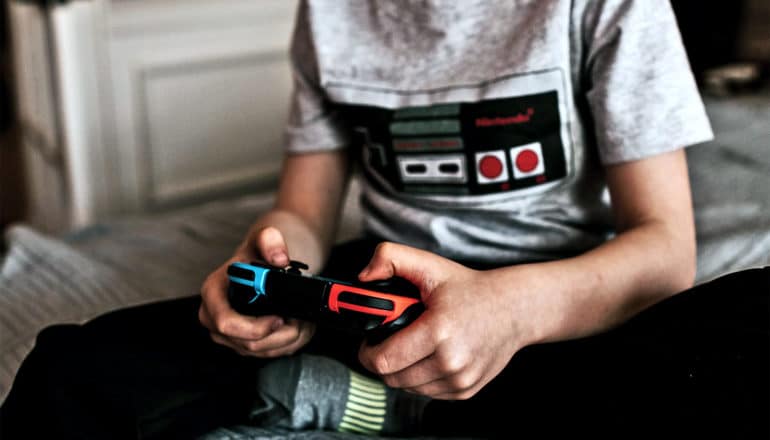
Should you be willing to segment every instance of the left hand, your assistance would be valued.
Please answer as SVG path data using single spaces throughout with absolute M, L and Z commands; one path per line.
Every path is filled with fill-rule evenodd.
M 289 262 L 289 251 L 283 234 L 275 227 L 251 228 L 243 243 L 238 247 L 233 257 L 208 276 L 202 285 L 201 292 L 202 299 L 198 314 L 201 324 L 209 330 L 211 339 L 220 344 L 231 348 L 243 356 L 266 357 L 273 358 L 292 354 L 309 342 L 315 331 L 315 324 L 306 321 L 294 319 L 285 320 L 278 316 L 261 316 L 257 317 L 242 315 L 231 308 L 227 298 L 227 267 L 234 262 L 246 262 L 261 259 L 274 266 L 285 267 Z
M 381 376 L 387 385 L 439 399 L 467 399 L 475 394 L 504 368 L 517 350 L 524 346 L 523 329 L 517 317 L 525 316 L 519 301 L 511 300 L 520 295 L 511 295 L 512 289 L 502 289 L 494 284 L 494 277 L 490 272 L 476 271 L 434 254 L 406 246 L 390 243 L 383 243 L 378 246 L 370 263 L 358 276 L 361 281 L 383 280 L 396 275 L 406 279 L 419 287 L 426 310 L 417 320 L 376 346 L 362 345 L 359 354 L 360 361 L 369 370 Z

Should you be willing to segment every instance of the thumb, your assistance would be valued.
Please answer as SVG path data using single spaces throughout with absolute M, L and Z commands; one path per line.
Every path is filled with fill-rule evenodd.
M 383 242 L 378 245 L 369 263 L 359 274 L 359 279 L 363 282 L 386 279 L 396 276 L 406 279 L 423 291 L 431 291 L 437 285 L 444 281 L 452 272 L 452 262 L 437 255 L 429 252 L 407 246 L 389 242 Z
M 257 233 L 256 240 L 256 245 L 258 252 L 265 261 L 269 264 L 278 267 L 286 267 L 289 263 L 288 250 L 282 233 L 276 228 L 271 226 L 264 228 Z

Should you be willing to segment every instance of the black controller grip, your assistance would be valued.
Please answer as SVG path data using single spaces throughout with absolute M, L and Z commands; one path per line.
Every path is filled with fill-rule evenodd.
M 304 276 L 297 270 L 283 270 L 255 263 L 248 265 L 237 263 L 227 268 L 230 279 L 228 287 L 228 299 L 232 308 L 241 314 L 255 316 L 274 315 L 305 320 L 347 331 L 363 334 L 368 344 L 377 344 L 413 321 L 425 310 L 421 302 L 419 289 L 404 279 L 396 278 L 365 283 L 345 283 L 321 277 Z
M 398 331 L 407 326 L 419 316 L 421 315 L 425 308 L 421 302 L 408 307 L 401 316 L 392 322 L 375 327 L 367 331 L 365 334 L 366 341 L 368 345 L 377 345 Z
M 315 322 L 322 318 L 322 303 L 325 286 L 324 282 L 313 278 L 280 274 L 272 274 L 266 278 L 265 293 L 254 298 L 254 292 L 248 287 L 235 283 L 230 283 L 228 287 L 228 299 L 234 310 L 245 315 L 256 316 L 275 315 L 306 320 Z

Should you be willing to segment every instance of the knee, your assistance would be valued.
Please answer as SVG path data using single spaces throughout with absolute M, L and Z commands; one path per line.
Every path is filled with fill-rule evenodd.
M 19 433 L 28 432 L 36 432 L 29 424 L 35 420 L 35 416 L 44 414 L 47 418 L 55 414 L 55 407 L 52 403 L 51 397 L 57 393 L 60 387 L 55 385 L 67 382 L 60 373 L 70 368 L 61 369 L 61 365 L 71 358 L 66 353 L 67 347 L 72 345 L 78 331 L 79 326 L 71 325 L 56 325 L 43 329 L 38 335 L 33 349 L 27 354 L 15 376 L 13 384 L 0 412 L 3 428 L 0 432 L 9 438 L 24 438 L 24 436 L 10 435 L 19 427 Z
M 70 374 L 79 370 L 78 363 L 81 359 L 80 352 L 83 345 L 82 327 L 78 325 L 66 324 L 60 324 L 47 327 L 38 333 L 34 347 L 24 361 L 18 375 L 24 375 L 27 384 L 52 389 L 64 384 L 77 375 Z
M 73 339 L 78 338 L 82 331 L 82 327 L 80 325 L 70 324 L 55 324 L 45 328 L 38 333 L 35 344 L 35 349 L 45 351 L 62 349 L 71 343 Z
M 66 324 L 57 324 L 45 328 L 39 332 L 36 338 L 34 346 L 30 355 L 43 360 L 56 362 L 64 359 L 71 358 L 70 354 L 81 345 L 80 341 L 82 338 L 82 329 L 80 325 Z

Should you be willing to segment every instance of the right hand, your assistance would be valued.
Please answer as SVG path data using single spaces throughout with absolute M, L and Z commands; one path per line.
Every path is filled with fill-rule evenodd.
M 250 262 L 258 258 L 276 267 L 286 267 L 289 263 L 288 250 L 282 233 L 274 227 L 267 227 L 249 233 L 246 239 L 231 258 L 207 277 L 201 288 L 202 302 L 199 311 L 199 320 L 210 332 L 211 337 L 215 342 L 229 347 L 243 355 L 268 358 L 290 355 L 309 342 L 315 331 L 315 325 L 309 322 L 293 319 L 284 319 L 278 316 L 264 316 L 256 317 L 241 315 L 231 308 L 227 299 L 228 276 L 226 272 L 229 265 L 235 261 Z

